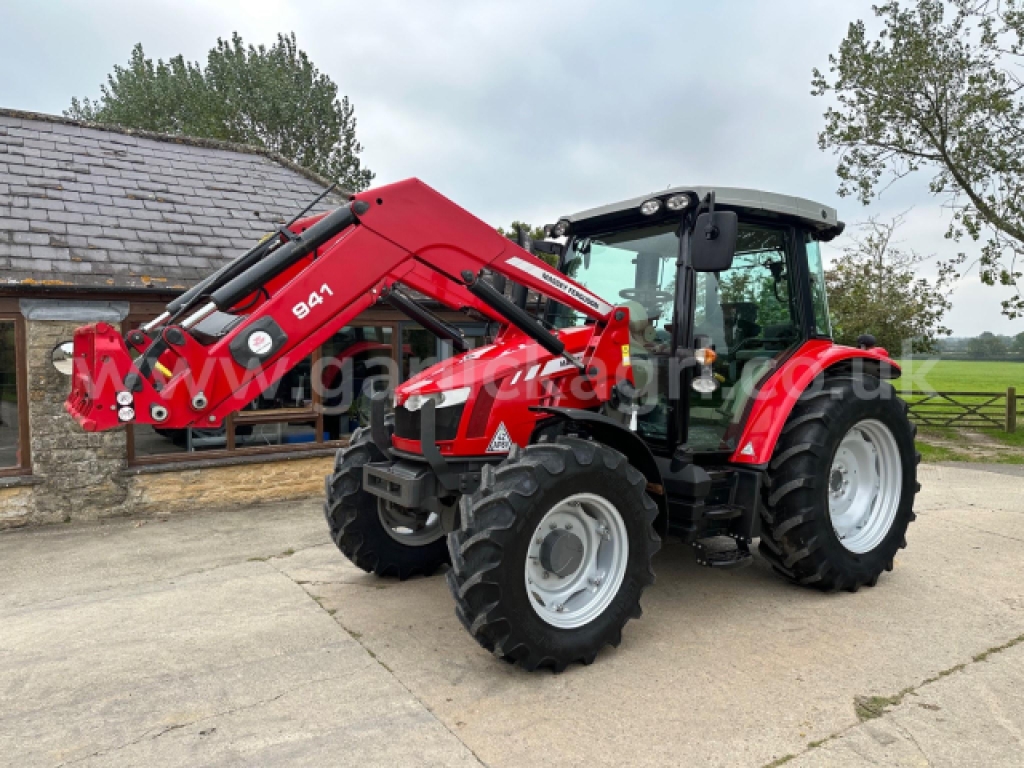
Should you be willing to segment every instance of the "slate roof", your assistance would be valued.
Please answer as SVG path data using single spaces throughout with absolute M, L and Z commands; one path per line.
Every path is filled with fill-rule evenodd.
M 263 235 L 296 214 L 330 183 L 266 150 L 213 141 L 168 136 L 75 122 L 58 117 L 0 109 L 0 290 L 79 289 L 180 292 L 254 244 Z M 321 205 L 325 208 L 341 205 L 347 194 L 342 193 Z

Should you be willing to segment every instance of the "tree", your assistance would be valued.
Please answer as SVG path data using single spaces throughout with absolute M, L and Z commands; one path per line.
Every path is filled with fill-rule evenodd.
M 837 55 L 830 56 L 829 76 L 814 69 L 813 94 L 833 97 L 836 103 L 825 111 L 825 127 L 818 140 L 822 149 L 832 149 L 839 157 L 840 195 L 855 194 L 867 205 L 883 185 L 922 169 L 931 173 L 930 190 L 953 211 L 946 237 L 958 241 L 965 236 L 983 243 L 978 260 L 981 279 L 990 286 L 998 283 L 1016 288 L 1016 295 L 1003 302 L 1003 313 L 1010 317 L 1024 316 L 1018 261 L 1024 256 L 1024 84 L 1014 67 L 1024 61 L 1024 0 L 915 0 L 910 8 L 895 0 L 873 8 L 884 27 L 876 40 L 869 40 L 863 20 L 851 23 Z
M 363 149 L 356 137 L 356 117 L 347 96 L 338 97 L 338 86 L 312 64 L 306 53 L 298 48 L 295 35 L 279 35 L 272 48 L 247 46 L 236 32 L 228 42 L 220 38 L 208 55 L 205 68 L 180 56 L 154 62 L 146 57 L 141 44 L 135 45 L 126 68 L 116 64 L 97 100 L 73 98 L 65 117 L 164 133 L 216 139 L 265 147 L 354 191 L 367 188 L 375 175 L 361 164 L 359 156 Z
M 977 358 L 988 358 L 1005 356 L 1007 353 L 1007 348 L 1005 342 L 999 337 L 989 332 L 984 332 L 977 337 L 969 340 L 968 345 L 968 352 L 969 356 Z
M 902 214 L 885 223 L 873 218 L 859 226 L 860 233 L 826 274 L 826 283 L 835 340 L 844 344 L 855 345 L 858 336 L 866 332 L 874 335 L 880 345 L 896 355 L 904 352 L 904 343 L 910 343 L 910 352 L 932 352 L 940 336 L 948 336 L 951 332 L 940 323 L 950 305 L 949 299 L 952 268 L 941 264 L 938 278 L 933 281 L 916 276 L 915 269 L 928 258 L 900 247 L 894 236 L 905 219 Z
M 531 240 L 543 240 L 546 236 L 542 227 L 533 227 L 532 225 L 516 220 L 507 229 L 500 227 L 498 229 L 499 234 L 513 241 L 518 242 L 518 234 L 521 229 L 526 229 L 529 234 Z M 551 254 L 535 252 L 534 255 L 543 260 L 552 266 L 557 266 L 557 257 Z
M 1024 357 L 1024 332 L 1020 332 L 1014 337 L 1010 351 L 1016 355 Z

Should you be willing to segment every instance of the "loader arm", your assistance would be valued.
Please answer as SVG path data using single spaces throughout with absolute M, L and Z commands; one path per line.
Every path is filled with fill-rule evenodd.
M 476 283 L 481 270 L 490 270 L 581 312 L 601 328 L 614 307 L 511 242 L 487 225 L 418 180 L 411 179 L 354 195 L 346 207 L 297 222 L 257 253 L 251 252 L 209 278 L 185 305 L 180 299 L 153 323 L 122 338 L 120 331 L 104 322 L 80 328 L 75 332 L 72 389 L 65 407 L 86 431 L 103 431 L 125 423 L 156 424 L 169 428 L 218 426 L 230 412 L 238 411 L 395 286 L 407 286 L 456 310 L 469 308 L 506 325 L 516 321 Z M 199 331 L 216 320 L 216 332 Z

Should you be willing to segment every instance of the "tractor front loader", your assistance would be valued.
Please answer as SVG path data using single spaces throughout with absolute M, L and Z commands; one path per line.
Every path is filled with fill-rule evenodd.
M 592 662 L 602 646 L 619 644 L 625 622 L 640 615 L 641 592 L 655 579 L 651 560 L 667 535 L 691 545 L 701 565 L 724 569 L 748 565 L 754 539 L 771 567 L 788 580 L 822 590 L 853 590 L 876 583 L 905 542 L 917 487 L 913 428 L 889 381 L 900 369 L 867 335 L 857 349 L 831 342 L 819 244 L 843 231 L 834 210 L 803 199 L 738 189 L 682 187 L 565 217 L 538 248 L 558 257 L 555 269 L 415 179 L 360 193 L 334 212 L 294 221 L 174 301 L 158 319 L 125 335 L 102 323 L 80 329 L 53 354 L 74 379 L 66 407 L 85 430 L 103 430 L 131 422 L 167 429 L 215 428 L 366 308 L 384 301 L 450 343 L 457 354 L 374 398 L 370 426 L 353 434 L 327 479 L 325 511 L 332 538 L 353 564 L 382 576 L 429 575 L 444 565 L 459 619 L 481 646 L 527 669 Z M 497 324 L 493 343 L 469 350 L 459 330 L 430 311 L 416 294 Z M 546 299 L 538 316 L 504 295 L 507 280 Z

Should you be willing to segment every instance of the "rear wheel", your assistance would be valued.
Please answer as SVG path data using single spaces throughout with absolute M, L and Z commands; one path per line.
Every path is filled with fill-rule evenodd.
M 760 552 L 780 574 L 794 582 L 824 590 L 856 590 L 863 585 L 874 586 L 882 571 L 892 570 L 895 554 L 906 545 L 906 530 L 914 518 L 913 505 L 917 490 L 916 471 L 919 456 L 914 449 L 915 428 L 907 417 L 907 408 L 888 383 L 866 375 L 853 377 L 831 377 L 802 397 L 787 421 L 770 464 Z
M 646 478 L 619 453 L 602 444 L 575 438 L 560 438 L 555 442 L 516 448 L 498 467 L 485 467 L 479 491 L 461 500 L 461 529 L 448 536 L 453 566 L 447 577 L 461 622 L 483 647 L 528 670 L 547 666 L 559 672 L 572 662 L 591 663 L 602 646 L 620 644 L 623 625 L 641 614 L 639 601 L 644 588 L 655 580 L 650 560 L 661 544 L 652 524 L 659 510 L 646 492 Z
M 372 441 L 367 430 L 358 430 L 352 437 L 350 445 L 337 452 L 334 473 L 326 477 L 326 500 L 324 508 L 332 539 L 341 551 L 358 567 L 381 576 L 393 576 L 403 580 L 415 575 L 429 576 L 448 561 L 448 549 L 438 516 L 392 508 L 362 488 L 363 466 L 367 463 L 385 460 L 382 453 Z

